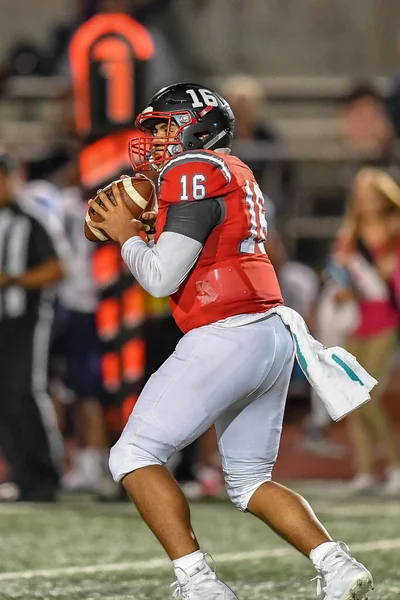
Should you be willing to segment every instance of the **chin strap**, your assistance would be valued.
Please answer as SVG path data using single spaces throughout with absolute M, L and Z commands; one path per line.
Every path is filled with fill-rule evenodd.
M 223 130 L 215 136 L 208 142 L 205 144 L 204 144 L 203 148 L 207 150 L 208 149 L 213 149 L 213 146 L 220 140 L 227 135 L 228 131 L 229 130 Z M 217 149 L 220 150 L 222 149 Z

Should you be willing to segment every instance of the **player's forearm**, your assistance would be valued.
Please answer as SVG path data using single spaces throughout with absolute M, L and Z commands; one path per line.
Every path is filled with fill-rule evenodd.
M 51 259 L 36 267 L 30 269 L 20 276 L 12 279 L 12 283 L 19 285 L 27 289 L 37 289 L 54 284 L 63 278 L 64 274 L 60 262 L 55 259 Z
M 122 246 L 122 257 L 133 275 L 140 285 L 154 297 L 167 297 L 176 291 L 191 269 L 198 257 L 202 247 L 200 243 L 179 234 L 169 233 L 163 233 L 155 247 L 149 247 L 139 236 L 133 237 Z

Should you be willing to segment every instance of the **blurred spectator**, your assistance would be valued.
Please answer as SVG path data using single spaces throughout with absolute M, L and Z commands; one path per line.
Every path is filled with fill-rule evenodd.
M 62 191 L 62 204 L 64 223 L 71 249 L 67 274 L 59 289 L 59 319 L 57 351 L 65 358 L 66 368 L 65 386 L 73 395 L 74 407 L 73 434 L 78 446 L 72 460 L 72 468 L 65 476 L 62 481 L 63 488 L 70 492 L 87 491 L 100 491 L 108 471 L 108 448 L 103 410 L 99 400 L 101 393 L 101 348 L 97 333 L 95 315 L 97 307 L 97 293 L 92 275 L 91 260 L 94 245 L 86 240 L 82 225 L 87 208 L 79 187 L 68 187 Z
M 24 41 L 23 42 L 19 42 L 12 46 L 4 61 L 4 77 L 14 76 L 41 75 L 47 75 L 49 72 L 49 64 L 42 52 L 35 44 Z
M 65 477 L 64 484 L 70 489 L 95 487 L 101 473 L 102 450 L 105 446 L 104 430 L 101 432 L 101 409 L 96 399 L 93 371 L 96 348 L 95 322 L 101 342 L 101 365 L 111 438 L 119 435 L 134 404 L 141 386 L 145 367 L 145 346 L 142 335 L 143 321 L 145 317 L 144 293 L 125 269 L 118 249 L 114 243 L 90 245 L 94 281 L 98 291 L 94 306 L 84 308 L 73 292 L 65 296 L 69 322 L 73 319 L 75 334 L 68 327 L 67 346 L 70 385 L 81 399 L 77 414 L 85 413 L 86 433 L 80 428 L 80 446 L 72 472 Z M 134 134 L 134 117 L 146 99 L 146 81 L 149 67 L 154 55 L 153 39 L 147 29 L 129 15 L 134 3 L 126 0 L 99 0 L 90 7 L 92 14 L 74 30 L 68 46 L 73 89 L 75 125 L 81 144 L 79 156 L 79 173 L 81 192 L 74 191 L 86 199 L 96 196 L 96 190 L 116 178 L 127 168 L 131 170 L 127 149 L 128 141 Z M 80 267 L 88 272 L 89 266 L 88 245 L 81 239 L 79 254 Z M 74 349 L 81 326 L 85 326 L 87 343 L 80 354 Z M 83 211 L 74 226 L 82 237 Z M 82 283 L 76 279 L 69 282 L 71 288 Z M 84 371 L 91 376 L 84 387 Z M 90 285 L 92 281 L 86 273 L 86 283 Z M 82 369 L 83 360 L 87 369 Z
M 325 281 L 318 299 L 315 304 L 311 330 L 316 337 L 325 347 L 344 346 L 347 334 L 357 321 L 357 312 L 353 303 L 337 304 L 335 297 L 337 290 L 337 285 L 331 281 Z M 333 422 L 324 405 L 312 387 L 310 396 L 311 404 L 311 409 L 303 425 L 303 431 L 302 446 L 308 451 L 318 455 L 336 459 L 344 458 L 347 449 L 342 445 L 334 442 L 330 439 L 329 433 Z
M 0 445 L 9 466 L 10 483 L 0 484 L 0 500 L 53 501 L 58 487 L 62 455 L 62 443 L 53 406 L 47 394 L 47 365 L 49 341 L 52 318 L 53 285 L 62 278 L 63 272 L 56 250 L 46 227 L 46 218 L 42 208 L 18 202 L 15 191 L 16 168 L 10 156 L 3 154 L 0 158 L 0 389 Z
M 378 441 L 385 453 L 388 465 L 386 483 L 382 491 L 387 494 L 400 494 L 400 452 L 393 427 L 381 403 L 382 394 L 385 389 L 396 347 L 399 319 L 400 277 L 400 192 L 398 172 L 364 167 L 356 177 L 348 211 L 339 234 L 333 260 L 329 268 L 336 285 L 335 299 L 340 311 L 347 303 L 353 312 L 353 322 L 348 331 L 345 346 L 380 383 L 371 391 L 371 400 L 348 417 L 349 430 L 354 447 L 356 467 L 356 475 L 352 483 L 353 492 L 359 493 L 372 491 L 377 484 L 374 478 L 374 441 Z
M 387 101 L 388 112 L 392 120 L 396 135 L 398 139 L 400 136 L 400 74 L 398 74 L 393 81 L 391 87 Z
M 277 228 L 276 219 L 276 210 L 271 198 L 264 193 L 264 201 L 265 213 L 267 221 L 267 238 L 264 246 L 270 260 L 279 276 L 279 269 L 287 262 L 288 258 L 287 253 Z
M 387 113 L 383 97 L 369 82 L 361 82 L 355 84 L 343 100 L 341 110 L 341 127 L 344 143 L 350 151 L 363 155 L 368 159 L 373 159 L 383 162 L 390 161 L 393 156 L 395 137 L 394 128 Z
M 53 58 L 53 71 L 68 78 L 70 77 L 70 70 L 68 54 L 68 47 L 73 35 L 80 26 L 94 16 L 103 13 L 120 13 L 127 14 L 146 26 L 151 34 L 155 47 L 155 56 L 147 68 L 146 86 L 143 91 L 146 98 L 150 96 L 161 87 L 168 84 L 172 81 L 182 79 L 182 70 L 178 59 L 171 47 L 168 39 L 154 21 L 155 14 L 165 9 L 165 0 L 87 0 L 83 3 L 78 1 L 76 20 L 67 26 L 63 24 L 54 30 L 51 54 Z
M 394 77 L 392 81 L 390 86 L 387 100 L 387 104 L 388 112 L 392 120 L 396 134 L 397 138 L 400 138 L 400 71 L 398 71 Z M 400 34 L 398 34 L 397 39 L 397 54 L 400 58 Z
M 319 292 L 319 282 L 318 277 L 314 269 L 307 265 L 298 261 L 286 260 L 280 266 L 278 273 L 278 278 L 285 304 L 298 312 L 302 315 L 311 331 L 315 334 L 315 309 Z M 315 407 L 313 401 L 313 391 L 297 361 L 295 361 L 287 399 L 291 402 L 292 410 L 296 405 L 296 400 L 300 400 L 302 405 L 311 397 L 312 409 L 310 414 L 325 408 L 319 398 L 315 398 Z M 302 442 L 304 447 L 309 451 L 321 453 L 321 448 L 316 448 L 315 436 L 311 435 L 309 424 L 311 420 L 311 415 L 307 420 L 304 438 Z M 323 448 L 325 454 L 327 449 Z M 329 443 L 329 453 L 331 448 Z
M 97 294 L 92 274 L 91 256 L 95 246 L 86 240 L 82 225 L 86 209 L 86 204 L 79 186 L 78 172 L 75 165 L 70 165 L 65 181 L 66 187 L 60 190 L 45 180 L 32 180 L 23 184 L 18 191 L 22 204 L 39 208 L 45 212 L 49 232 L 63 262 L 65 276 L 58 289 L 51 349 L 50 374 L 50 393 L 55 404 L 59 420 L 67 441 L 72 437 L 73 444 L 67 444 L 67 450 L 73 448 L 73 452 L 67 452 L 67 464 L 70 468 L 62 480 L 62 488 L 69 492 L 90 491 L 100 492 L 106 497 L 115 493 L 115 486 L 110 477 L 108 467 L 108 447 L 104 411 L 99 400 L 102 388 L 100 363 L 101 351 L 95 323 L 95 312 L 97 308 Z
M 222 90 L 222 94 L 230 105 L 235 115 L 235 139 L 239 141 L 252 140 L 273 143 L 277 141 L 278 137 L 277 133 L 270 123 L 265 123 L 261 118 L 261 108 L 264 97 L 264 93 L 262 88 L 255 78 L 242 75 L 236 75 L 226 80 Z M 246 162 L 253 172 L 258 183 L 262 186 L 264 173 L 265 159 L 246 161 Z
M 313 312 L 319 291 L 319 283 L 317 275 L 311 267 L 300 262 L 291 260 L 283 263 L 278 272 L 279 280 L 285 304 L 300 313 L 308 324 L 312 319 Z
M 47 181 L 42 179 L 34 179 L 27 181 L 24 180 L 24 169 L 20 169 L 21 177 L 20 184 L 16 187 L 16 191 L 20 204 L 25 208 L 29 210 L 40 211 L 46 221 L 46 226 L 58 255 L 63 263 L 63 267 L 66 268 L 70 259 L 71 248 L 66 235 L 64 221 L 64 216 L 62 206 L 62 194 L 59 188 Z
M 21 206 L 35 211 L 40 210 L 45 217 L 47 228 L 64 268 L 65 276 L 58 289 L 51 350 L 50 389 L 61 423 L 70 421 L 66 418 L 72 412 L 72 426 L 69 430 L 78 446 L 71 459 L 72 467 L 62 480 L 62 487 L 68 491 L 102 491 L 110 486 L 108 475 L 108 448 L 103 409 L 99 401 L 101 389 L 100 348 L 95 321 L 95 312 L 97 308 L 97 296 L 91 270 L 91 256 L 95 246 L 86 240 L 82 225 L 86 209 L 82 193 L 78 185 L 76 169 L 70 168 L 67 188 L 61 190 L 44 179 L 32 179 L 19 185 L 17 192 Z M 66 410 L 66 400 L 74 402 L 71 410 Z M 28 173 L 37 173 L 36 169 L 30 169 Z
M 236 75 L 227 79 L 223 85 L 222 94 L 230 105 L 235 115 L 235 138 L 238 142 L 255 141 L 268 143 L 272 145 L 280 142 L 280 137 L 274 126 L 268 121 L 261 117 L 261 108 L 265 106 L 264 92 L 257 80 L 251 77 L 240 75 Z M 274 197 L 275 201 L 279 202 L 283 196 L 290 194 L 292 183 L 292 166 L 288 163 L 260 158 L 260 159 L 244 160 L 253 172 L 260 187 Z

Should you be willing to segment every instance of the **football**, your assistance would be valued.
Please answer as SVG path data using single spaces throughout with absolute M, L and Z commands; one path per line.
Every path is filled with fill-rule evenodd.
M 153 182 L 143 175 L 137 175 L 134 177 L 128 177 L 115 181 L 121 193 L 122 199 L 132 215 L 132 218 L 139 219 L 144 212 L 155 210 L 156 206 L 156 190 Z M 88 240 L 93 242 L 106 241 L 110 239 L 105 232 L 101 230 L 100 226 L 96 228 L 88 224 L 89 219 L 100 224 L 102 220 L 100 216 L 96 214 L 92 208 L 89 208 L 86 214 L 85 221 L 85 235 Z M 114 199 L 112 189 L 112 182 L 102 190 L 113 203 Z M 95 201 L 101 204 L 101 201 L 97 195 Z

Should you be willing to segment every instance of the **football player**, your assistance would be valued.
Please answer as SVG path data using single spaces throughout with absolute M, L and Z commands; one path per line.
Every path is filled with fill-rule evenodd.
M 173 453 L 191 443 L 215 423 L 228 495 L 239 510 L 251 512 L 311 560 L 318 571 L 318 583 L 322 582 L 326 600 L 364 600 L 372 586 L 372 574 L 352 557 L 346 545 L 333 541 L 306 501 L 297 494 L 271 480 L 272 470 L 277 457 L 286 398 L 294 357 L 293 339 L 278 315 L 268 312 L 283 302 L 274 270 L 264 249 L 267 225 L 262 193 L 249 168 L 229 152 L 234 130 L 234 116 L 227 102 L 218 94 L 200 85 L 181 83 L 164 88 L 153 97 L 148 106 L 137 118 L 136 125 L 145 134 L 130 141 L 130 154 L 134 170 L 155 170 L 158 174 L 159 205 L 154 244 L 143 241 L 139 234 L 150 227 L 132 219 L 114 186 L 115 206 L 100 192 L 103 208 L 92 201 L 91 205 L 103 220 L 102 229 L 122 246 L 122 257 L 141 286 L 156 297 L 170 296 L 173 316 L 185 335 L 172 355 L 148 381 L 119 440 L 111 450 L 110 467 L 115 481 L 121 481 L 144 519 L 172 560 L 177 579 L 175 595 L 187 600 L 233 600 L 237 597 L 216 575 L 208 565 L 191 526 L 189 506 L 179 486 L 164 466 Z

